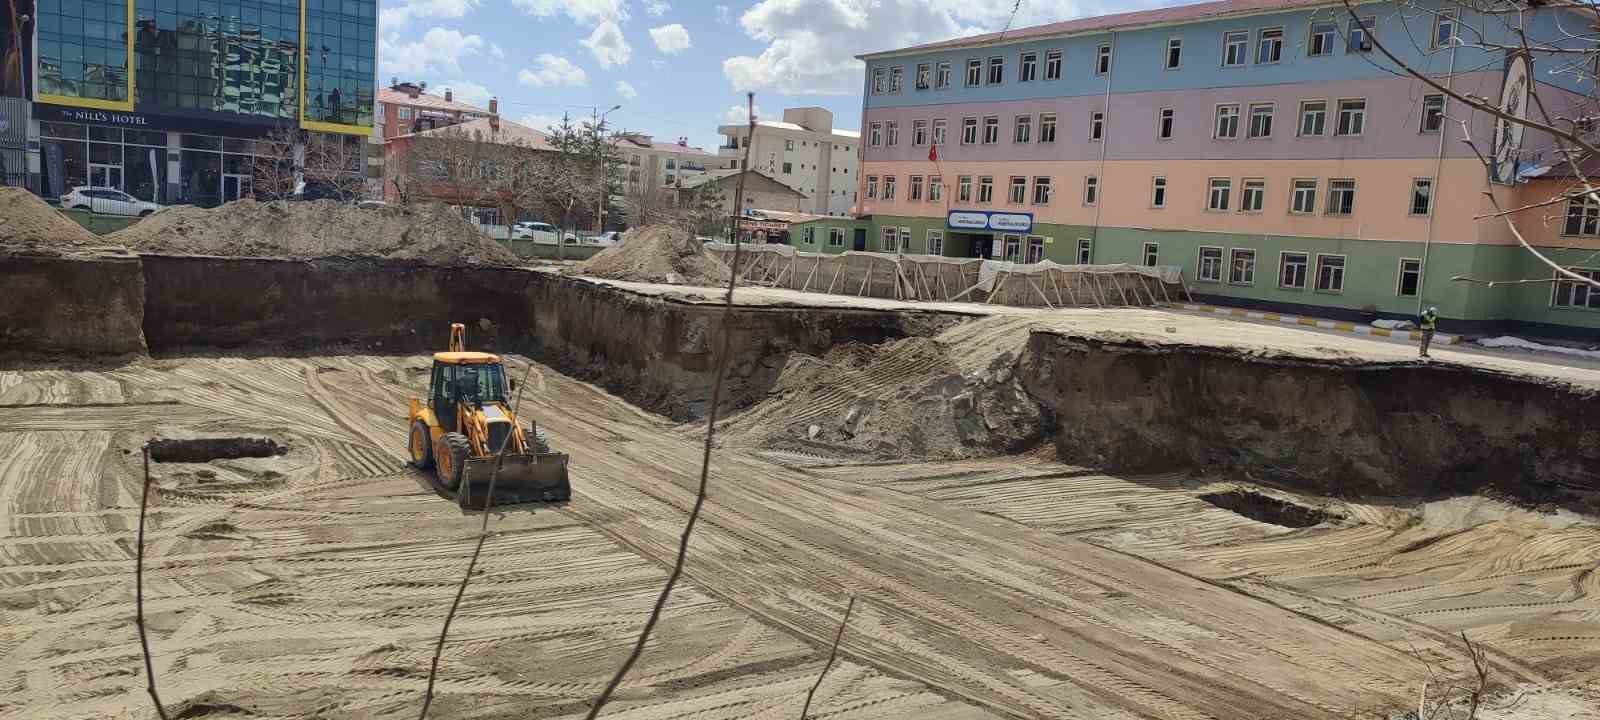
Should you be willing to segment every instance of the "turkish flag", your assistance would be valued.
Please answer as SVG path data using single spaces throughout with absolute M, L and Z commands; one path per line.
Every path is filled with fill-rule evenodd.
M 938 159 L 937 146 L 936 144 L 930 147 L 928 158 L 929 162 L 937 162 Z

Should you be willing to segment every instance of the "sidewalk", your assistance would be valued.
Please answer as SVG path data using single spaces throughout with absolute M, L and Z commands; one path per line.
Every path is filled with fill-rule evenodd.
M 1268 312 L 1190 303 L 1174 303 L 1172 307 L 1190 311 L 1256 320 L 1271 321 L 1370 336 L 1401 342 L 1420 342 L 1422 334 L 1420 330 L 1391 330 L 1374 327 L 1369 325 Z M 1453 345 L 1461 342 L 1460 336 L 1436 333 L 1432 342 L 1434 346 Z

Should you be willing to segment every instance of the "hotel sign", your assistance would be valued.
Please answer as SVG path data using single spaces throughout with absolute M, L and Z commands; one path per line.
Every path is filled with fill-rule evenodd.
M 960 230 L 984 230 L 1006 232 L 1029 232 L 1032 227 L 1033 217 L 1031 213 L 1015 213 L 980 211 L 950 211 L 947 216 L 947 227 Z

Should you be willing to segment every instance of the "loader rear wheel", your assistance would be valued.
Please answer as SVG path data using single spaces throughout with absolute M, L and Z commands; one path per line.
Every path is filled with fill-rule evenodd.
M 409 441 L 409 448 L 412 467 L 425 470 L 433 466 L 434 460 L 432 447 L 431 434 L 426 424 L 420 421 L 415 421 L 412 426 Z
M 463 469 L 470 452 L 470 443 L 465 435 L 458 433 L 446 433 L 441 439 L 442 453 L 435 452 L 435 470 L 440 484 L 452 491 L 458 490 L 461 481 Z

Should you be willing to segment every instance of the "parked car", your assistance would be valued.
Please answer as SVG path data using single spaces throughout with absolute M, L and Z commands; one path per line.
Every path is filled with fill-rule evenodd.
M 553 226 L 547 223 L 526 221 L 516 223 L 511 230 L 511 240 L 532 240 L 538 244 L 547 244 L 552 245 L 557 244 L 557 239 L 560 235 L 559 231 Z
M 580 243 L 588 245 L 609 246 L 620 244 L 621 240 L 621 233 L 616 231 L 608 231 L 593 235 L 583 236 Z
M 61 197 L 61 206 L 70 209 L 87 210 L 95 213 L 141 217 L 149 215 L 163 207 L 155 203 L 140 200 L 118 189 L 107 187 L 77 186 Z

